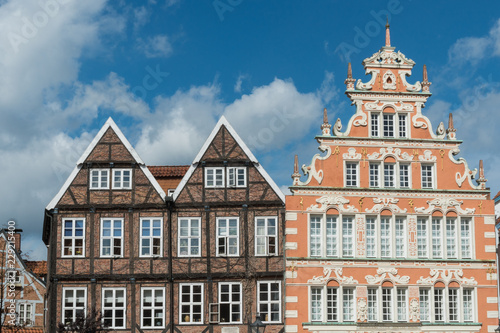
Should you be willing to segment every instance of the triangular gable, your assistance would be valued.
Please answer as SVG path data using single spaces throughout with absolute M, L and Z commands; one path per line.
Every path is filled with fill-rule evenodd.
M 285 197 L 280 189 L 258 161 L 251 151 L 230 124 L 224 116 L 222 116 L 207 139 L 195 158 L 187 172 L 182 179 L 179 185 L 174 192 L 173 198 L 174 202 L 182 191 L 196 169 L 197 166 L 213 141 L 220 129 L 224 126 L 236 142 L 254 165 L 255 167 L 283 202 L 285 202 Z
M 109 128 L 113 130 L 127 150 L 139 165 L 141 169 L 157 192 L 158 192 L 163 200 L 165 200 L 165 193 L 135 150 L 110 116 L 103 126 L 82 155 L 77 162 L 77 164 L 58 193 L 51 201 L 45 209 L 49 210 L 53 209 L 61 199 L 78 174 L 83 164 L 103 137 Z

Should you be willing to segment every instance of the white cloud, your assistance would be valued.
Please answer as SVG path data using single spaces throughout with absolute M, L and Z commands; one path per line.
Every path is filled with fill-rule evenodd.
M 137 47 L 140 51 L 144 53 L 146 57 L 150 58 L 167 57 L 171 55 L 173 51 L 173 49 L 168 36 L 164 35 L 157 35 L 153 37 L 149 37 L 145 40 L 139 38 L 137 42 Z
M 240 74 L 237 79 L 234 87 L 234 91 L 238 93 L 241 93 L 242 91 L 242 86 L 243 80 L 248 78 L 248 75 L 246 74 Z
M 136 7 L 133 11 L 134 21 L 134 30 L 136 31 L 146 24 L 150 16 L 150 10 L 145 7 L 146 6 L 142 6 L 137 8 Z

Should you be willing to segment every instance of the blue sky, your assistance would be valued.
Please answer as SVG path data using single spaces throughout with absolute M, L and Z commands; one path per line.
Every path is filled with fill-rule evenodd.
M 441 120 L 447 122 L 447 113 L 454 112 L 458 139 L 464 139 L 460 156 L 466 158 L 472 167 L 477 167 L 479 159 L 484 159 L 488 184 L 494 195 L 500 188 L 500 174 L 495 171 L 500 155 L 495 136 L 499 120 L 500 90 L 498 74 L 500 69 L 500 3 L 484 1 L 427 2 L 415 1 L 339 1 L 189 0 L 110 1 L 102 0 L 1 0 L 0 5 L 0 123 L 0 203 L 1 224 L 13 218 L 24 231 L 24 250 L 34 258 L 44 258 L 46 251 L 41 239 L 44 208 L 63 184 L 81 154 L 108 117 L 112 116 L 148 165 L 189 164 L 221 115 L 225 115 L 277 183 L 285 189 L 291 182 L 294 154 L 299 154 L 300 164 L 307 164 L 317 151 L 314 135 L 319 134 L 323 107 L 328 107 L 331 124 L 339 116 L 345 124 L 354 110 L 343 93 L 348 60 L 352 61 L 354 78 L 366 80 L 361 62 L 384 45 L 384 21 L 388 13 L 391 26 L 391 44 L 417 63 L 409 82 L 422 80 L 422 64 L 427 64 L 432 95 L 424 111 L 436 127 Z

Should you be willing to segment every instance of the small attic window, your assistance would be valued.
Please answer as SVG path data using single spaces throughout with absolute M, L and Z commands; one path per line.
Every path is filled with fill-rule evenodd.
M 91 169 L 90 172 L 90 189 L 109 189 L 109 169 Z

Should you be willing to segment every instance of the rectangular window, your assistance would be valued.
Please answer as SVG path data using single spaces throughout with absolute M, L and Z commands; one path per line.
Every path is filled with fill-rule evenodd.
M 327 290 L 327 316 L 328 314 L 327 320 L 331 322 L 337 322 L 338 320 L 338 288 L 334 287 L 328 287 Z
M 156 256 L 161 256 L 162 250 L 162 232 L 163 222 L 161 218 L 141 218 L 141 234 L 140 238 L 141 250 L 140 255 L 141 257 Z
M 102 311 L 102 319 L 105 325 L 110 328 L 125 328 L 125 321 L 126 307 L 125 296 L 126 292 L 125 288 L 103 288 Z
M 353 322 L 355 319 L 355 312 L 354 293 L 354 289 L 352 288 L 344 288 L 342 289 L 343 297 L 343 321 L 346 322 Z
M 182 284 L 182 282 L 179 286 L 180 290 L 180 300 L 179 304 L 180 310 L 180 322 L 183 324 L 201 324 L 203 321 L 203 284 Z
M 371 114 L 371 136 L 374 137 L 379 137 L 379 119 L 380 115 L 378 114 Z
M 323 306 L 322 303 L 322 296 L 323 288 L 314 287 L 312 288 L 311 289 L 311 321 L 317 321 L 321 322 L 323 320 L 322 311 Z
M 427 258 L 428 256 L 427 241 L 428 237 L 427 224 L 427 219 L 425 218 L 418 218 L 417 221 L 417 245 L 418 257 L 421 258 Z
M 18 303 L 18 310 L 17 321 L 19 326 L 33 326 L 33 304 L 29 303 Z
M 466 322 L 472 322 L 473 320 L 473 293 L 472 295 L 473 290 L 471 289 L 463 289 L 463 320 Z
M 409 188 L 410 186 L 410 173 L 409 171 L 410 169 L 408 164 L 399 164 L 399 168 L 400 180 L 399 187 L 402 188 Z
M 400 138 L 404 138 L 407 137 L 407 130 L 406 119 L 407 119 L 406 115 L 402 114 L 400 114 L 398 115 L 399 125 L 399 132 L 398 134 Z
M 435 288 L 434 291 L 434 317 L 435 321 L 441 321 L 441 322 L 445 320 L 444 311 L 444 289 L 442 288 Z
M 205 187 L 210 188 L 215 188 L 224 187 L 224 168 L 222 167 L 209 167 L 205 168 Z
M 235 323 L 241 323 L 242 298 L 241 297 L 241 283 L 219 283 L 219 300 L 220 322 Z
M 385 321 L 392 321 L 392 288 L 382 288 L 382 320 Z
M 63 288 L 63 300 L 62 317 L 62 321 L 65 325 L 69 325 L 77 320 L 77 318 L 81 318 L 85 317 L 86 311 L 86 302 L 87 304 L 86 295 L 87 291 L 86 288 Z
M 346 165 L 346 186 L 349 187 L 357 187 L 358 185 L 358 163 L 347 162 Z
M 386 137 L 394 137 L 394 115 L 392 114 L 383 114 L 383 136 Z
M 391 257 L 391 245 L 392 241 L 391 230 L 391 222 L 390 224 L 391 219 L 386 217 L 381 217 L 380 222 L 380 241 L 381 253 L 381 257 Z
M 197 217 L 179 217 L 179 257 L 188 257 L 192 256 L 196 257 L 201 255 L 200 249 L 201 243 L 201 219 Z
M 420 289 L 419 291 L 419 295 L 420 315 L 420 319 L 422 322 L 426 322 L 430 321 L 430 303 L 429 294 L 430 290 L 428 289 Z
M 63 257 L 85 257 L 85 218 L 64 218 L 63 221 L 64 228 L 62 240 L 63 246 Z
M 256 226 L 255 239 L 256 255 L 259 256 L 273 255 L 277 255 L 277 217 L 256 217 L 255 220 Z
M 380 164 L 376 164 L 370 163 L 369 166 L 369 177 L 370 187 L 380 187 L 380 178 L 379 174 Z
M 310 248 L 311 256 L 321 256 L 321 239 L 322 235 L 321 230 L 321 216 L 311 216 L 310 219 Z
M 258 288 L 257 292 L 258 294 L 258 305 L 257 307 L 258 311 L 262 317 L 262 321 L 270 323 L 276 323 L 281 321 L 281 284 L 277 280 L 272 282 L 258 282 L 257 286 Z
M 455 322 L 459 320 L 459 313 L 458 308 L 459 310 L 458 297 L 458 289 L 454 288 L 449 288 L 448 291 L 448 307 L 449 321 L 451 322 Z
M 239 256 L 239 218 L 234 217 L 232 218 L 217 218 L 217 256 Z
M 431 189 L 434 188 L 433 183 L 433 166 L 431 165 L 421 165 L 421 169 L 422 175 L 421 179 L 422 183 L 422 188 L 427 188 Z
M 400 217 L 396 217 L 395 222 L 395 234 L 396 248 L 395 246 L 396 252 L 396 257 L 400 258 L 404 258 L 406 255 L 405 242 L 406 236 L 406 232 L 405 227 L 406 221 L 405 219 Z
M 165 306 L 165 299 L 164 288 L 141 288 L 142 295 L 141 310 L 141 328 L 164 328 Z
M 132 169 L 113 169 L 113 189 L 131 189 L 131 181 Z
M 461 224 L 461 255 L 462 259 L 471 259 L 472 257 L 472 253 L 471 248 L 472 244 L 471 237 L 472 236 L 471 231 L 471 219 L 469 218 L 461 218 L 460 222 Z
M 227 170 L 227 181 L 228 187 L 246 187 L 246 168 L 244 167 L 228 167 Z
M 372 217 L 367 217 L 366 220 L 366 256 L 369 257 L 377 257 L 376 244 L 377 235 L 376 230 L 376 218 Z
M 343 256 L 348 257 L 353 257 L 354 255 L 354 237 L 353 222 L 353 218 L 351 217 L 343 217 L 342 222 L 343 222 L 342 235 L 342 248 Z
M 397 295 L 397 320 L 401 322 L 403 321 L 407 321 L 407 298 L 406 293 L 407 295 L 407 289 L 398 289 L 400 288 L 396 289 Z
M 456 243 L 457 236 L 456 227 L 456 219 L 454 218 L 446 218 L 446 245 L 447 251 L 446 249 L 447 258 L 457 258 Z
M 123 256 L 123 250 L 122 246 L 123 240 L 123 219 L 103 218 L 101 220 L 101 257 L 106 257 Z
M 384 187 L 395 187 L 395 165 L 393 164 L 384 164 Z
M 338 233 L 337 230 L 337 217 L 335 216 L 327 216 L 326 221 L 326 255 L 329 257 L 338 257 L 337 242 Z
M 109 189 L 109 169 L 91 169 L 90 172 L 90 189 Z
M 378 321 L 378 310 L 377 293 L 378 289 L 374 288 L 368 288 L 367 301 L 367 308 L 368 312 L 367 313 L 368 317 L 368 321 Z
M 432 218 L 432 254 L 433 258 L 441 258 L 443 257 L 442 248 L 442 228 L 441 219 L 439 218 Z

